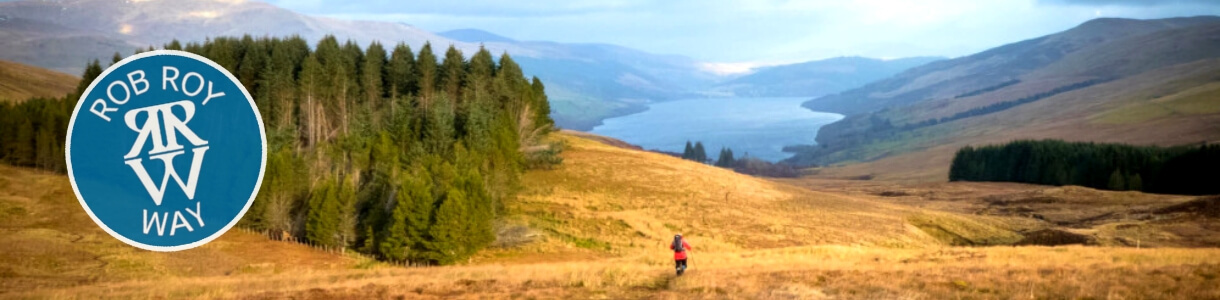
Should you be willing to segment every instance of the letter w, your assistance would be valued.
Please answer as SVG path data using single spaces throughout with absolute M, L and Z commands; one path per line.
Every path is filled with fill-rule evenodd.
M 143 165 L 142 160 L 138 158 L 127 160 L 125 163 L 131 167 L 152 198 L 155 204 L 159 206 L 162 202 L 166 186 L 170 178 L 173 178 L 185 193 L 188 198 L 193 200 L 193 198 L 200 169 L 205 153 L 209 148 L 208 146 L 193 148 L 193 157 L 189 176 L 185 182 L 175 170 L 173 162 L 173 158 L 180 154 L 184 153 L 184 151 L 178 151 L 152 156 L 149 158 L 161 160 L 165 166 L 165 172 L 159 186 L 155 185 Z

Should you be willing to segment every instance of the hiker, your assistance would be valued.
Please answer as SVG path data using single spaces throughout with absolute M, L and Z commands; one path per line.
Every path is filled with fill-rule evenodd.
M 687 251 L 692 249 L 690 245 L 683 239 L 681 234 L 676 234 L 670 248 L 674 251 L 675 267 L 678 276 L 682 275 L 687 267 Z

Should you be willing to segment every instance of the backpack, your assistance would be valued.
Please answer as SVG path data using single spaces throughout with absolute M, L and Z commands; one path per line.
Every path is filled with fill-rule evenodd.
M 676 236 L 673 241 L 671 245 L 672 248 L 674 252 L 684 252 L 683 242 L 681 237 Z

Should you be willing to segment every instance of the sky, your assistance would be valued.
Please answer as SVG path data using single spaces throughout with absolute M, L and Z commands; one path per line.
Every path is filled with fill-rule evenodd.
M 775 0 L 736 1 L 714 0 L 684 0 L 662 1 L 628 0 L 587 1 L 559 0 L 518 1 L 498 0 L 420 0 L 406 1 L 386 0 L 364 1 L 338 0 L 270 0 L 273 4 L 303 13 L 337 18 L 401 22 L 434 32 L 467 28 L 481 29 L 518 40 L 535 40 L 574 43 L 610 43 L 662 54 L 677 54 L 729 68 L 799 62 L 841 56 L 860 56 L 882 58 L 921 56 L 959 57 L 1001 45 L 1065 30 L 1097 17 L 1117 17 L 1141 19 L 1220 14 L 1220 0 L 1141 1 L 1137 0 L 934 0 L 783 1 Z

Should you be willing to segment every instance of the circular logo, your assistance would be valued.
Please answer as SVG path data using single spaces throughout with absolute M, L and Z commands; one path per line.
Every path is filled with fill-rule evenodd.
M 183 51 L 159 50 L 133 55 L 111 66 L 91 83 L 79 100 L 69 123 L 65 151 L 69 179 L 76 195 L 87 213 L 107 233 L 132 246 L 153 251 L 175 251 L 193 248 L 217 238 L 237 223 L 252 203 L 261 185 L 266 159 L 266 141 L 263 122 L 251 96 L 234 76 L 217 64 L 203 57 Z

